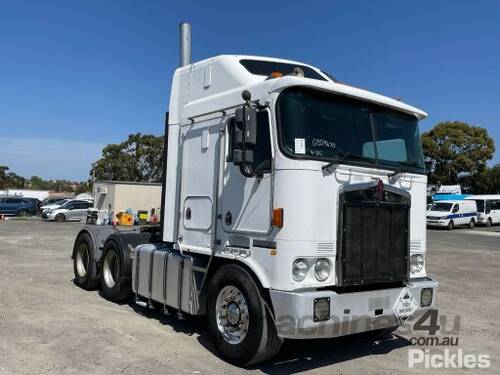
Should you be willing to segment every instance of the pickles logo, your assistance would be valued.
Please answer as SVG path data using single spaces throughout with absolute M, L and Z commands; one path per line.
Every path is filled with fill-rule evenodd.
M 453 317 L 453 323 L 450 327 L 450 321 L 448 316 L 441 314 L 436 310 L 427 310 L 423 315 L 416 320 L 411 330 L 414 336 L 410 338 L 409 343 L 414 347 L 408 350 L 408 368 L 423 368 L 430 369 L 447 368 L 459 368 L 476 369 L 489 368 L 491 365 L 490 355 L 486 354 L 465 353 L 459 346 L 460 316 L 458 315 Z M 427 332 L 428 335 L 415 336 L 419 332 Z
M 455 352 L 450 351 L 450 349 L 444 349 L 442 353 L 431 353 L 430 349 L 410 349 L 408 352 L 408 364 L 409 368 L 415 368 L 419 367 L 436 369 L 437 368 L 467 368 L 471 369 L 478 368 L 489 368 L 491 364 L 490 358 L 488 354 L 465 354 L 462 349 L 459 349 Z

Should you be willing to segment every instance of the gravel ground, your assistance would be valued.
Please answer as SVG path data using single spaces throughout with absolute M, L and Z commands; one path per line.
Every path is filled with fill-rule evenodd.
M 73 272 L 70 254 L 74 238 L 81 225 L 77 223 L 50 223 L 33 220 L 21 221 L 11 220 L 0 223 L 0 374 L 137 374 L 183 374 L 284 373 L 350 374 L 451 373 L 457 370 L 444 369 L 434 370 L 408 369 L 408 353 L 413 347 L 409 340 L 415 333 L 400 331 L 390 339 L 379 342 L 355 337 L 330 340 L 319 340 L 286 343 L 280 355 L 271 362 L 252 369 L 240 369 L 227 364 L 215 355 L 209 342 L 205 338 L 203 321 L 190 319 L 181 321 L 131 305 L 118 305 L 102 299 L 97 292 L 86 292 L 72 283 Z M 434 230 L 428 231 L 428 272 L 439 280 L 438 303 L 439 313 L 450 321 L 442 326 L 451 327 L 454 316 L 460 315 L 459 346 L 464 353 L 487 354 L 491 357 L 491 368 L 472 371 L 479 374 L 499 373 L 500 301 L 500 227 L 473 231 L 462 229 L 451 232 Z M 430 352 L 442 353 L 443 348 L 433 347 Z

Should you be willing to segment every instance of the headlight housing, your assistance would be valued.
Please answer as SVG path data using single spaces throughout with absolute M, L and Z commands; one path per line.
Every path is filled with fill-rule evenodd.
M 421 254 L 412 254 L 410 257 L 410 272 L 412 273 L 416 273 L 420 272 L 423 268 L 425 263 L 424 256 Z
M 293 264 L 292 271 L 293 279 L 298 282 L 300 282 L 304 280 L 307 275 L 309 269 L 309 265 L 307 263 L 305 259 L 300 258 L 295 260 Z
M 315 276 L 318 281 L 323 281 L 327 280 L 330 276 L 331 270 L 331 265 L 328 259 L 322 258 L 318 260 L 317 260 L 314 266 L 314 272 Z

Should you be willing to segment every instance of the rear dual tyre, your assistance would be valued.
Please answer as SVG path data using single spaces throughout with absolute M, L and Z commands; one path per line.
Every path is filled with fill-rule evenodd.
M 210 337 L 214 342 L 216 348 L 223 358 L 232 363 L 241 366 L 248 366 L 262 362 L 276 355 L 280 350 L 283 341 L 277 335 L 275 326 L 270 312 L 261 295 L 259 288 L 249 273 L 242 267 L 235 265 L 225 265 L 219 269 L 210 282 L 207 309 L 208 307 L 208 324 Z
M 102 256 L 102 268 L 100 274 L 101 293 L 103 297 L 111 301 L 119 303 L 123 303 L 127 301 L 131 294 L 131 285 L 130 278 L 125 275 L 126 273 L 122 255 L 114 241 L 109 241 L 105 244 Z
M 89 234 L 83 232 L 77 239 L 75 245 L 73 257 L 74 274 L 75 278 L 74 279 L 75 283 L 84 289 L 89 290 L 95 289 L 99 286 L 99 281 L 97 277 L 97 269 L 94 254 L 94 244 Z

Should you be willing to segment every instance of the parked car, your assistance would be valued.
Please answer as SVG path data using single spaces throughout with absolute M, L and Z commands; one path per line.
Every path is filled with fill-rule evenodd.
M 84 200 L 70 200 L 63 204 L 62 206 L 52 209 L 45 210 L 42 214 L 42 218 L 51 221 L 53 220 L 59 222 L 76 220 L 80 220 L 86 216 L 86 212 L 93 206 L 92 202 Z
M 27 197 L 23 197 L 23 199 L 30 201 L 34 204 L 35 208 L 35 212 L 38 212 L 42 205 L 42 202 L 37 198 Z
M 36 214 L 36 207 L 34 202 L 28 199 L 16 196 L 7 196 L 5 197 L 0 197 L 0 214 L 8 215 L 21 216 L 28 216 Z
M 475 195 L 465 198 L 468 200 L 474 200 L 476 203 L 478 211 L 478 224 L 484 224 L 488 227 L 494 224 L 500 224 L 500 195 Z
M 61 206 L 72 199 L 68 198 L 66 198 L 62 199 L 60 198 L 50 203 L 45 204 L 40 207 L 40 211 L 43 213 L 44 211 L 57 208 Z
M 470 228 L 474 228 L 475 224 L 477 223 L 478 217 L 476 202 L 473 200 L 448 200 L 444 201 L 435 201 L 427 211 L 427 226 L 445 227 L 450 230 L 454 229 L 455 226 L 466 225 Z
M 47 198 L 42 202 L 42 206 L 50 205 L 56 203 L 58 201 L 65 199 L 70 199 L 72 198 L 60 197 L 50 197 L 52 198 Z

